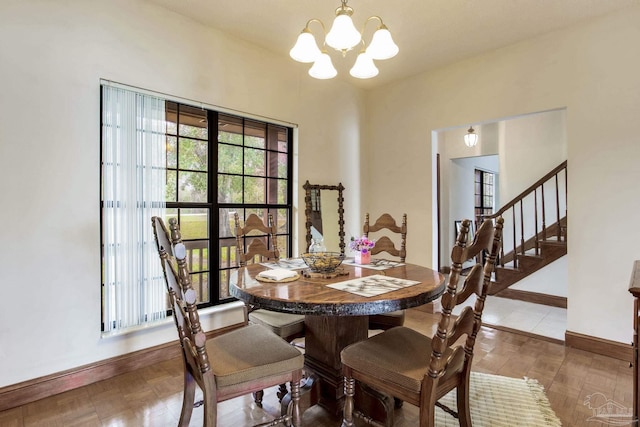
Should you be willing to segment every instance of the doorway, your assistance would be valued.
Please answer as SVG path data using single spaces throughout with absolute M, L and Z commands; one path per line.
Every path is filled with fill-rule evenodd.
M 482 181 L 478 182 L 476 170 L 494 173 L 494 212 L 515 197 L 545 174 L 567 158 L 565 110 L 560 109 L 472 125 L 480 137 L 476 147 L 467 147 L 462 140 L 470 124 L 434 131 L 434 154 L 438 159 L 437 178 L 438 228 L 437 251 L 439 268 L 448 265 L 449 256 L 455 240 L 455 221 L 466 218 L 475 219 L 477 210 L 485 208 L 483 201 L 477 203 L 476 196 L 483 196 L 482 192 L 478 192 L 477 185 L 485 185 Z M 546 336 L 562 342 L 566 328 L 566 309 L 498 297 L 488 305 L 482 320 L 486 323 Z M 567 299 L 568 266 L 565 256 L 511 287 L 538 293 L 552 293 Z

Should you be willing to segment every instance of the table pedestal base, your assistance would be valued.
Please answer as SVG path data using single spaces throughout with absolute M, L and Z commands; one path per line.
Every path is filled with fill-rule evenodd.
M 344 397 L 344 384 L 340 354 L 343 348 L 353 343 L 361 341 L 368 337 L 368 316 L 316 316 L 306 315 L 305 320 L 305 367 L 314 378 L 318 379 L 313 382 L 312 390 L 303 399 L 303 410 L 310 406 L 318 404 L 337 417 L 341 419 Z M 368 416 L 388 426 L 392 426 L 394 404 L 393 399 L 365 386 L 361 387 L 357 384 L 355 398 L 356 408 Z

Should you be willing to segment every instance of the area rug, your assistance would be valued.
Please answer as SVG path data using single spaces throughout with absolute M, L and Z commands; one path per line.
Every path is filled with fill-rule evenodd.
M 470 382 L 470 408 L 473 427 L 539 427 L 543 426 L 554 427 L 561 426 L 561 423 L 551 408 L 543 387 L 534 379 L 525 378 L 520 379 L 482 373 L 472 372 Z M 437 408 L 435 416 L 437 427 L 459 427 L 458 420 L 451 415 L 444 412 L 441 408 Z M 442 398 L 439 402 L 456 411 L 456 394 L 455 390 Z

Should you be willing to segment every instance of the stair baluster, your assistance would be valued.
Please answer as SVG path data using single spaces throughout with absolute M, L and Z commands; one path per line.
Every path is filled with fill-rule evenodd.
M 495 294 L 505 289 L 535 271 L 566 254 L 566 230 L 567 162 L 564 161 L 519 195 L 493 214 L 479 216 L 479 220 L 492 219 L 502 216 L 507 223 L 507 218 L 511 218 L 512 223 L 509 229 L 505 223 L 505 230 L 510 229 L 512 233 L 511 239 L 504 237 L 500 251 L 500 259 L 495 271 L 495 282 L 489 294 Z M 548 208 L 555 213 L 555 220 L 553 224 L 547 224 L 546 213 Z M 564 192 L 560 188 L 560 174 L 564 174 Z M 560 216 L 563 209 L 565 216 Z M 526 252 L 533 249 L 533 254 Z M 545 191 L 545 185 L 550 187 Z M 510 209 L 511 215 L 507 214 Z

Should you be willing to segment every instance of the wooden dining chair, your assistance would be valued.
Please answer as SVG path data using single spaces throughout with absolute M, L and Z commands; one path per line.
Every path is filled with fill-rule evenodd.
M 481 326 L 481 318 L 502 236 L 503 220 L 498 217 L 495 226 L 491 220 L 486 220 L 479 229 L 472 244 L 467 245 L 467 237 L 471 221 L 464 220 L 451 254 L 452 268 L 445 292 L 442 297 L 442 310 L 436 333 L 430 338 L 407 327 L 392 328 L 368 339 L 348 346 L 341 353 L 344 377 L 345 400 L 342 427 L 354 427 L 354 418 L 363 415 L 354 410 L 354 398 L 355 380 L 364 383 L 374 389 L 419 407 L 419 427 L 433 427 L 435 406 L 443 406 L 436 402 L 453 389 L 457 389 L 457 413 L 449 408 L 444 409 L 456 414 L 462 427 L 472 426 L 469 408 L 469 384 L 474 345 Z M 474 265 L 464 280 L 462 288 L 458 289 L 463 262 L 474 259 L 485 249 L 488 253 L 484 266 L 479 262 Z M 477 295 L 474 306 L 465 307 L 453 323 L 451 313 L 455 306 L 463 303 L 473 294 Z
M 273 222 L 272 214 L 268 214 L 268 221 L 266 225 L 256 214 L 250 214 L 246 220 L 244 226 L 241 226 L 239 216 L 236 212 L 234 216 L 237 244 L 237 255 L 240 266 L 245 266 L 249 263 L 266 260 L 279 260 L 279 254 L 276 241 L 276 227 Z M 249 322 L 261 324 L 270 329 L 289 343 L 296 338 L 304 336 L 304 315 L 298 315 L 258 309 L 253 310 L 249 307 Z M 269 249 L 265 242 L 267 238 L 271 241 L 272 249 Z M 251 239 L 245 251 L 244 239 Z M 250 238 L 260 232 L 256 237 Z
M 363 229 L 364 235 L 375 239 L 375 245 L 371 252 L 372 256 L 385 252 L 403 262 L 405 262 L 406 258 L 407 214 L 403 214 L 401 225 L 398 225 L 395 219 L 388 213 L 384 213 L 377 219 L 373 225 L 370 225 L 370 220 L 369 213 L 366 213 Z M 398 310 L 392 312 L 381 314 L 371 315 L 369 318 L 369 329 L 378 329 L 385 330 L 397 326 L 403 326 L 405 318 L 405 310 Z M 397 234 L 400 240 L 399 247 L 386 235 L 375 238 L 368 234 L 382 232 Z
M 185 246 L 182 242 L 180 230 L 175 218 L 169 219 L 169 231 L 160 217 L 152 217 L 152 223 L 156 242 L 181 347 L 184 370 L 184 395 L 179 423 L 180 427 L 188 427 L 194 405 L 196 386 L 202 390 L 204 407 L 204 427 L 213 427 L 217 426 L 217 403 L 246 394 L 258 392 L 264 388 L 291 382 L 291 400 L 274 423 L 283 422 L 289 426 L 299 426 L 301 421 L 299 405 L 300 397 L 300 383 L 304 361 L 302 353 L 261 325 L 248 325 L 208 339 L 201 327 L 196 301 L 197 297 L 191 283 Z

